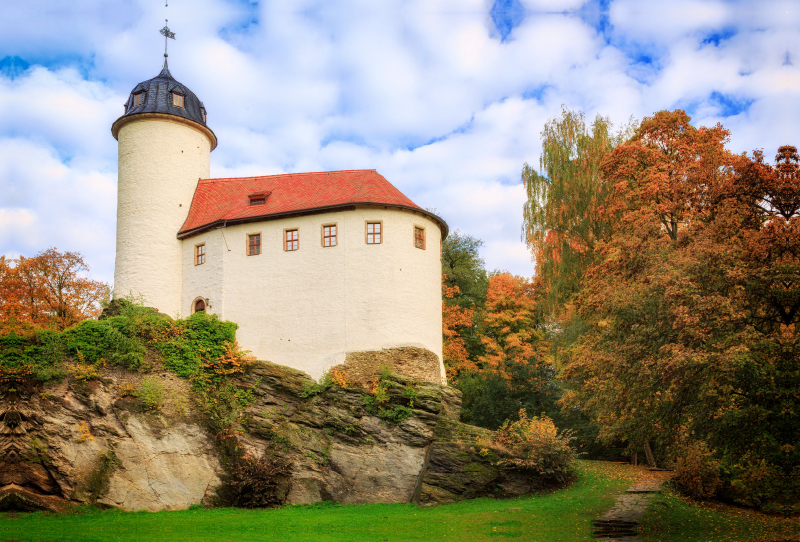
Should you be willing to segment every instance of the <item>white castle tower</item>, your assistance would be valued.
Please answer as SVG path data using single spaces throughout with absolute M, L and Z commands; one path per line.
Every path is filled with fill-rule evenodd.
M 138 84 L 131 93 L 125 107 L 125 113 L 113 123 L 111 130 L 118 143 L 119 168 L 118 179 L 117 240 L 114 286 L 116 296 L 143 299 L 144 303 L 172 316 L 188 312 L 181 309 L 182 289 L 181 281 L 183 256 L 176 235 L 185 221 L 199 178 L 210 178 L 210 153 L 217 145 L 216 135 L 206 126 L 206 112 L 202 103 L 193 92 L 172 77 L 165 61 L 164 68 L 156 77 Z

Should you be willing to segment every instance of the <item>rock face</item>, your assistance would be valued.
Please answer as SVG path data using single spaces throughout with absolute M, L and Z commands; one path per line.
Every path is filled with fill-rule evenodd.
M 496 468 L 496 457 L 474 446 L 485 430 L 459 423 L 461 393 L 453 388 L 394 375 L 385 381 L 387 400 L 379 409 L 367 408 L 365 388 L 336 386 L 309 394 L 315 383 L 306 373 L 266 362 L 254 362 L 238 384 L 252 389 L 256 400 L 238 419 L 235 427 L 248 454 L 257 455 L 277 445 L 294 462 L 286 503 L 308 503 L 329 500 L 345 503 L 414 502 L 426 505 L 488 495 L 518 495 L 536 488 L 535 480 Z M 185 383 L 165 374 L 161 375 L 170 392 L 164 409 L 160 413 L 143 412 L 136 398 L 120 396 L 120 384 L 135 376 L 118 372 L 87 383 L 66 381 L 51 387 L 9 397 L 0 406 L 0 507 L 53 508 L 54 498 L 131 510 L 169 510 L 186 508 L 192 504 L 213 502 L 223 471 L 214 437 L 178 398 L 191 395 Z
M 0 507 L 5 495 L 26 495 L 31 499 L 45 503 L 41 508 L 52 508 L 52 497 L 131 510 L 167 510 L 182 509 L 211 496 L 222 472 L 211 438 L 197 423 L 143 412 L 132 402 L 117 398 L 115 379 L 106 377 L 103 382 L 93 381 L 86 383 L 66 382 L 2 404 L 0 431 Z

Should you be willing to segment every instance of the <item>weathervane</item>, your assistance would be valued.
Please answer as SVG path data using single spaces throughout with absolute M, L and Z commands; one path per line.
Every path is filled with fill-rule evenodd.
M 164 67 L 167 68 L 167 59 L 168 55 L 167 50 L 168 39 L 175 39 L 175 33 L 170 31 L 167 25 L 168 21 L 169 20 L 165 19 L 165 27 L 160 30 L 160 32 L 165 38 L 165 51 L 164 56 L 165 58 Z

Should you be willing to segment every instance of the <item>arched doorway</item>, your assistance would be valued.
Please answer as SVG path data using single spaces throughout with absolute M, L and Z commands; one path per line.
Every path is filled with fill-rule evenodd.
M 207 310 L 206 309 L 206 303 L 204 298 L 200 297 L 198 297 L 193 303 L 192 309 L 192 313 L 194 313 Z

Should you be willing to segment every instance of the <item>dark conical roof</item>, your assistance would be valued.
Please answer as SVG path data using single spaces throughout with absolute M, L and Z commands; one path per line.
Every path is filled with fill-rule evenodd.
M 154 78 L 139 83 L 131 92 L 125 105 L 125 113 L 114 123 L 115 127 L 124 118 L 145 113 L 158 113 L 180 117 L 194 122 L 209 130 L 206 123 L 206 111 L 203 104 L 194 93 L 174 78 L 165 64 L 161 72 Z M 184 96 L 184 108 L 173 105 L 173 92 Z M 145 93 L 142 105 L 135 105 L 135 95 Z

